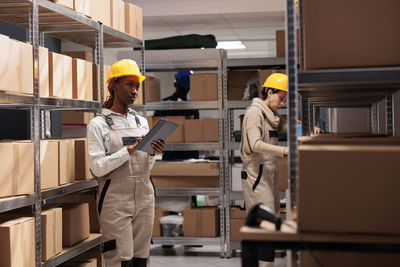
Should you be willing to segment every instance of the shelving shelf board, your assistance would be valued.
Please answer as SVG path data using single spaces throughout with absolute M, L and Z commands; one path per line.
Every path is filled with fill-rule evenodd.
M 265 58 L 255 58 L 233 59 L 227 59 L 227 67 L 230 69 L 259 69 L 275 67 L 284 67 L 286 63 L 285 62 L 285 57 L 269 57 Z
M 89 238 L 81 242 L 70 248 L 66 247 L 64 247 L 62 253 L 45 262 L 43 262 L 42 267 L 51 267 L 56 266 L 76 256 L 89 249 L 101 244 L 103 242 L 103 238 L 102 234 L 99 234 L 91 233 Z
M 154 245 L 219 245 L 221 241 L 220 237 L 211 238 L 199 237 L 153 237 L 152 240 Z
M 143 41 L 123 32 L 118 31 L 106 25 L 103 25 L 103 37 L 104 47 L 107 48 L 113 48 L 130 47 L 134 48 L 143 46 Z
M 21 196 L 17 196 L 4 198 L 0 198 L 0 213 L 15 209 L 32 205 L 35 203 L 35 195 L 23 195 Z
M 156 196 L 185 196 L 202 195 L 215 196 L 219 196 L 220 194 L 220 188 L 157 188 L 156 191 Z
M 205 151 L 206 150 L 218 150 L 219 148 L 219 143 L 217 142 L 201 142 L 197 143 L 166 143 L 164 151 L 184 151 L 201 150 Z
M 146 110 L 151 110 L 155 111 L 160 110 L 181 110 L 200 109 L 204 110 L 207 109 L 218 109 L 218 101 L 189 101 L 181 102 L 171 101 L 168 101 L 164 102 L 152 102 L 146 103 Z
M 5 109 L 9 108 L 16 109 L 29 109 L 33 106 L 34 100 L 34 99 L 33 95 L 21 94 L 10 92 L 2 92 L 4 91 L 0 92 L 0 108 Z
M 245 109 L 250 106 L 252 101 L 250 100 L 228 100 L 228 109 Z
M 88 101 L 71 99 L 67 99 L 51 97 L 41 97 L 40 100 L 40 107 L 41 109 L 50 110 L 69 110 L 90 111 L 98 111 L 101 107 L 100 103 L 96 101 Z
M 240 148 L 240 142 L 232 142 L 228 143 L 228 150 L 239 150 Z
M 231 191 L 230 194 L 230 199 L 233 200 L 244 200 L 243 192 L 241 191 Z
M 98 186 L 98 184 L 97 180 L 91 179 L 93 180 L 87 180 L 77 181 L 73 183 L 59 186 L 55 188 L 47 189 L 42 191 L 42 200 L 46 200 L 64 195 L 73 193 L 89 189 L 94 188 Z

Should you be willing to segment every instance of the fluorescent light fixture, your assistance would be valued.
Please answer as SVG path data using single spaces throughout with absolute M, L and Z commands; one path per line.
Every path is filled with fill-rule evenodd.
M 244 49 L 247 47 L 240 41 L 221 41 L 217 43 L 217 49 L 224 49 L 228 50 L 233 49 Z

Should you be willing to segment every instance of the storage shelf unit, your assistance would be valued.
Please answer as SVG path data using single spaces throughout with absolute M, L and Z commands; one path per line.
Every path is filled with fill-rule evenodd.
M 201 244 L 204 245 L 219 245 L 220 243 L 220 239 L 219 237 L 213 238 L 191 237 L 153 237 L 152 240 L 153 240 L 153 244 L 160 245 L 197 245 Z
M 33 47 L 33 61 L 37 63 L 39 42 L 44 40 L 44 34 L 89 47 L 94 49 L 94 61 L 98 66 L 98 80 L 102 99 L 104 94 L 103 51 L 104 47 L 124 47 L 139 48 L 143 51 L 143 42 L 125 33 L 120 32 L 104 25 L 72 10 L 47 0 L 9 0 L 0 2 L 0 20 L 28 29 L 30 42 Z M 26 109 L 31 111 L 31 134 L 35 147 L 35 194 L 0 199 L 0 212 L 6 211 L 32 205 L 34 209 L 36 238 L 36 267 L 45 266 L 56 266 L 88 249 L 103 243 L 101 234 L 91 234 L 90 238 L 71 248 L 64 248 L 63 252 L 46 262 L 42 263 L 41 258 L 41 207 L 42 201 L 68 194 L 97 187 L 97 181 L 93 180 L 81 181 L 41 191 L 40 186 L 40 165 L 39 158 L 41 123 L 42 119 L 40 113 L 44 110 L 61 110 L 100 111 L 102 101 L 85 101 L 70 99 L 62 99 L 50 97 L 39 97 L 39 85 L 38 80 L 40 69 L 34 76 L 34 90 L 32 95 L 27 95 L 0 91 L 0 108 L 9 109 Z M 143 56 L 140 60 L 143 64 Z M 1 88 L 2 91 L 8 88 Z
M 159 196 L 175 196 L 208 195 L 220 196 L 221 201 L 220 210 L 220 230 L 221 236 L 217 238 L 166 238 L 168 237 L 153 238 L 153 244 L 188 244 L 197 245 L 220 244 L 220 248 L 221 257 L 225 257 L 225 209 L 223 200 L 225 195 L 224 186 L 225 169 L 223 165 L 225 152 L 223 127 L 225 120 L 222 101 L 223 97 L 226 93 L 226 51 L 218 49 L 186 49 L 182 50 L 153 50 L 145 52 L 146 62 L 145 68 L 147 72 L 173 72 L 181 70 L 208 71 L 218 72 L 218 101 L 163 102 L 154 102 L 146 103 L 146 110 L 186 110 L 190 109 L 211 110 L 217 110 L 219 119 L 219 132 L 220 142 L 188 143 L 167 143 L 165 150 L 219 150 L 220 154 L 219 168 L 220 188 L 174 189 L 157 189 L 155 193 Z M 137 52 L 120 51 L 118 55 L 119 59 L 126 58 L 137 59 L 141 54 Z

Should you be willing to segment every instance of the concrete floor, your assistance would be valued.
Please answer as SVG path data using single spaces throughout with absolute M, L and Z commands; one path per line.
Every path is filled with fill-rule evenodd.
M 175 246 L 171 249 L 167 248 L 168 249 L 163 248 L 159 245 L 152 245 L 150 251 L 150 267 L 189 267 L 241 267 L 241 258 L 238 252 L 236 256 L 229 259 L 224 258 L 220 258 L 219 246 L 190 247 L 180 246 Z M 275 261 L 275 267 L 286 267 L 286 258 L 277 258 Z

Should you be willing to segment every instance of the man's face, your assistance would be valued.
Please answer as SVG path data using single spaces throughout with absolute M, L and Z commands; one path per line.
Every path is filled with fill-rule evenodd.
M 122 77 L 118 80 L 114 92 L 115 90 L 115 97 L 122 103 L 127 104 L 125 105 L 130 105 L 134 103 L 137 97 L 138 92 L 140 85 L 138 77 L 134 76 L 125 76 L 127 77 Z

